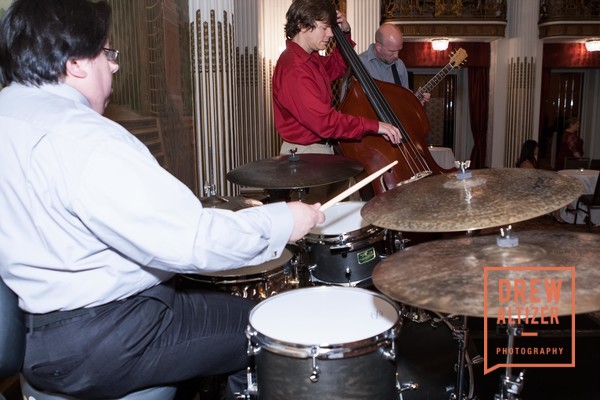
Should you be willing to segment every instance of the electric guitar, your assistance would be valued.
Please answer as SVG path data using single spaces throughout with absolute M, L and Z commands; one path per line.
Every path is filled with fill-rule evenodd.
M 452 54 L 451 54 L 449 63 L 430 80 L 422 87 L 418 90 L 415 94 L 419 101 L 423 102 L 423 93 L 430 93 L 433 88 L 438 85 L 445 76 L 453 69 L 462 65 L 465 61 L 467 57 L 467 53 L 464 49 L 460 48 Z

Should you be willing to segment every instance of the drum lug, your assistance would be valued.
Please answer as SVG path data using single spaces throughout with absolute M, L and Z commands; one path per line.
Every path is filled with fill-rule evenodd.
M 350 251 L 353 250 L 353 244 L 349 243 L 345 243 L 345 244 L 334 245 L 330 246 L 330 249 L 331 251 L 346 250 Z
M 394 349 L 386 350 L 382 349 L 382 354 L 386 360 L 394 362 L 396 361 L 396 357 Z
M 260 345 L 256 345 L 256 346 L 253 345 L 251 340 L 248 341 L 247 353 L 250 357 L 258 355 L 260 353 L 261 349 Z M 247 332 L 247 335 L 252 335 L 252 334 Z
M 255 356 L 259 354 L 261 350 L 260 346 L 249 346 L 248 351 L 248 355 L 251 356 Z
M 317 348 L 313 347 L 311 350 L 312 360 L 312 366 L 311 373 L 309 379 L 310 381 L 314 383 L 318 382 L 320 373 L 320 369 L 316 363 L 317 352 Z
M 346 266 L 345 271 L 345 276 L 349 284 L 351 283 L 352 270 L 351 269 L 349 266 Z

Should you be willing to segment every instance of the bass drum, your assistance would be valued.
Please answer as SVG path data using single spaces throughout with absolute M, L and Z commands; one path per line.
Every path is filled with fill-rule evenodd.
M 181 282 L 183 287 L 190 286 L 212 290 L 218 290 L 249 299 L 260 301 L 280 292 L 293 289 L 298 287 L 298 256 L 291 251 L 295 248 L 289 245 L 279 258 L 256 265 L 221 271 L 216 271 L 205 274 L 189 274 L 181 275 Z
M 417 389 L 402 392 L 402 400 L 416 400 L 447 399 L 456 398 L 458 377 L 458 340 L 453 337 L 452 326 L 449 322 L 441 322 L 442 316 L 434 313 L 429 313 L 431 319 L 425 322 L 416 322 L 410 319 L 404 319 L 402 332 L 397 347 L 398 371 L 398 379 L 405 386 L 416 383 Z M 462 391 L 464 398 L 472 399 L 475 392 L 474 381 L 474 374 L 479 375 L 478 371 L 474 371 L 475 365 L 483 361 L 478 355 L 473 343 L 467 343 L 465 358 L 465 370 Z M 426 310 L 421 310 L 423 315 L 428 314 Z
M 365 289 L 327 286 L 300 289 L 279 294 L 260 303 L 251 311 L 247 331 L 249 342 L 249 353 L 252 357 L 254 367 L 249 371 L 250 395 L 261 400 L 279 400 L 283 399 L 306 400 L 322 399 L 333 400 L 395 400 L 399 399 L 394 347 L 401 326 L 397 305 L 384 296 Z

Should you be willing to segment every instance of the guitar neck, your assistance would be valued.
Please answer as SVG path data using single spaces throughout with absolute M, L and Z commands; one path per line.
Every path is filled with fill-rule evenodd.
M 433 88 L 438 85 L 441 81 L 454 67 L 453 63 L 449 63 L 441 70 L 430 80 L 415 93 L 415 95 L 419 101 L 423 101 L 423 93 L 430 93 Z

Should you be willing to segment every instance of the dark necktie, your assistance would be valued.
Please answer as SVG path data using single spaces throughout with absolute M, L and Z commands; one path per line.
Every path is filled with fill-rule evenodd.
M 391 67 L 394 80 L 394 83 L 398 85 L 401 85 L 401 83 L 397 68 L 395 62 Z

